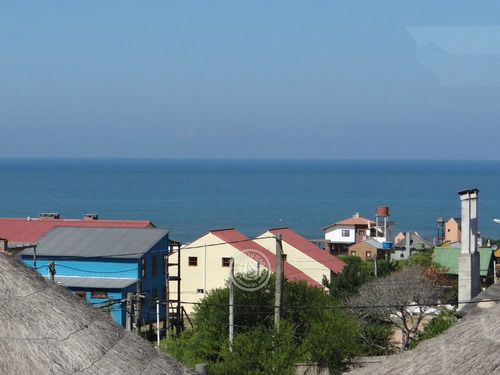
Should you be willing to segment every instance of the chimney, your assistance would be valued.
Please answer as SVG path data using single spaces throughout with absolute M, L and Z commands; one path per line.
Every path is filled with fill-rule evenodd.
M 459 256 L 459 280 L 458 297 L 459 301 L 470 301 L 479 293 L 480 281 L 479 253 L 477 249 L 478 221 L 478 189 L 471 189 L 458 192 L 461 202 L 461 252 Z M 459 303 L 459 309 L 465 305 Z
M 405 237 L 406 241 L 405 246 L 405 259 L 407 259 L 410 257 L 411 253 L 411 234 L 410 232 L 406 232 Z

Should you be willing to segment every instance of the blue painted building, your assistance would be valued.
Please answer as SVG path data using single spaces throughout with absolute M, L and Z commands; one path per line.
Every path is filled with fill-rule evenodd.
M 118 324 L 125 326 L 126 320 L 126 293 L 142 293 L 142 323 L 156 322 L 156 299 L 164 300 L 165 287 L 164 260 L 167 254 L 169 241 L 167 229 L 149 228 L 114 228 L 92 227 L 55 227 L 40 238 L 36 251 L 28 249 L 21 253 L 21 260 L 30 267 L 35 267 L 42 275 L 49 277 L 49 262 L 55 262 L 55 281 L 68 288 L 74 293 L 109 312 Z M 165 318 L 165 308 L 160 303 L 160 318 Z

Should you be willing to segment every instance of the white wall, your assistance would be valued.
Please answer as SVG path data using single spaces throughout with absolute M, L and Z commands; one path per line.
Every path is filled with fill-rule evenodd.
M 325 239 L 335 243 L 355 243 L 355 225 L 337 225 L 326 230 L 325 231 Z M 349 230 L 349 237 L 342 237 L 342 230 Z

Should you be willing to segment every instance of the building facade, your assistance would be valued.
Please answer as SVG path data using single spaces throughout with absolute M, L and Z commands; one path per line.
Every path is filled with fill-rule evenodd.
M 202 300 L 210 290 L 227 286 L 230 278 L 230 269 L 231 259 L 239 259 L 241 263 L 247 262 L 249 268 L 261 269 L 265 268 L 272 272 L 276 271 L 276 256 L 270 251 L 233 228 L 213 230 L 180 249 L 181 273 L 181 300 L 185 302 L 183 306 L 188 314 L 192 313 L 194 306 Z M 305 280 L 309 286 L 323 287 L 321 283 L 316 281 L 284 260 L 283 265 L 284 276 L 289 279 L 296 279 Z M 171 298 L 176 298 L 174 290 Z M 172 253 L 171 258 L 177 255 Z
M 275 236 L 280 234 L 282 239 L 282 250 L 284 254 L 284 261 L 299 269 L 318 283 L 322 283 L 325 277 L 329 282 L 333 276 L 341 272 L 345 264 L 333 255 L 317 246 L 307 239 L 287 227 L 283 228 L 277 228 L 269 230 L 256 237 L 254 241 L 262 246 L 274 254 L 276 253 L 276 241 Z
M 36 269 L 43 275 L 68 288 L 75 294 L 108 311 L 115 321 L 123 326 L 134 319 L 127 315 L 127 293 L 133 293 L 140 301 L 140 324 L 156 321 L 156 299 L 162 300 L 165 288 L 164 260 L 167 256 L 169 240 L 167 229 L 147 228 L 59 227 L 55 227 L 39 238 L 36 249 L 27 249 L 19 254 L 25 264 Z M 161 305 L 161 318 L 165 317 L 165 308 Z
M 372 238 L 380 243 L 388 242 L 392 242 L 394 238 L 394 222 L 389 221 L 389 207 L 385 206 L 377 207 L 377 213 L 374 221 L 361 217 L 356 213 L 350 218 L 345 219 L 322 228 L 325 233 L 325 249 L 329 250 L 331 254 L 338 255 L 343 254 L 347 254 L 351 245 L 359 243 L 368 238 Z

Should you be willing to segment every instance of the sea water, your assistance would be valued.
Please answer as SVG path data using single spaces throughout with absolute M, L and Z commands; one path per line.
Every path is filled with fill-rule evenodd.
M 500 216 L 500 161 L 332 160 L 256 160 L 130 159 L 0 159 L 1 192 L 0 197 L 0 217 L 36 217 L 43 212 L 57 212 L 63 218 L 82 218 L 84 213 L 98 214 L 100 219 L 125 219 L 150 220 L 158 227 L 171 229 L 170 238 L 184 243 L 192 241 L 210 230 L 233 227 L 252 238 L 270 228 L 286 226 L 308 238 L 317 239 L 324 236 L 321 228 L 356 214 L 374 220 L 378 206 L 389 206 L 390 220 L 395 222 L 396 232 L 415 231 L 430 240 L 437 236 L 437 217 L 460 217 L 460 201 L 457 191 L 473 188 L 479 189 L 479 226 L 482 237 L 500 238 L 500 225 L 492 221 Z

